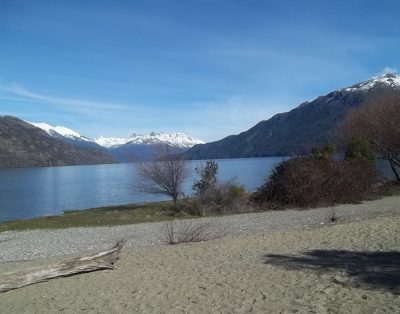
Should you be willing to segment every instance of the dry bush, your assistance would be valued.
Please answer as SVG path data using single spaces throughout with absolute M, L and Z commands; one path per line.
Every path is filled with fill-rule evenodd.
M 217 180 L 218 164 L 214 161 L 210 160 L 196 169 L 196 173 L 201 177 L 195 180 L 193 187 L 196 197 L 189 212 L 196 215 L 219 214 L 241 211 L 248 204 L 248 198 L 244 186 L 238 183 L 235 177 L 227 181 L 223 181 L 221 182 Z
M 172 245 L 184 243 L 207 241 L 218 238 L 223 237 L 226 233 L 226 228 L 217 228 L 214 224 L 209 221 L 196 221 L 192 220 L 190 221 L 182 221 L 176 222 L 174 221 L 166 223 L 160 228 L 160 239 L 163 243 Z
M 369 197 L 374 191 L 376 184 L 379 182 L 377 174 L 372 163 L 360 161 L 338 161 L 327 159 L 320 159 L 309 157 L 297 157 L 282 162 L 274 170 L 263 186 L 253 195 L 252 200 L 259 203 L 268 203 L 293 206 L 298 207 L 311 207 L 331 205 L 337 203 L 350 203 L 359 202 Z
M 193 200 L 191 208 L 187 211 L 191 214 L 203 216 L 207 214 L 218 214 L 235 213 L 240 211 L 248 205 L 248 196 L 243 185 L 240 185 L 235 178 L 222 182 L 217 182 L 212 185 L 200 195 Z

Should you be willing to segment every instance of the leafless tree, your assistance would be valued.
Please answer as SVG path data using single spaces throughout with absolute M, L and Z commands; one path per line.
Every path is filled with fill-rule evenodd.
M 377 97 L 369 101 L 363 106 L 349 113 L 340 127 L 340 138 L 349 140 L 356 137 L 362 137 L 367 139 L 373 146 L 374 150 L 380 158 L 385 159 L 389 162 L 394 173 L 399 182 L 400 178 L 399 172 L 400 168 L 400 91 L 394 91 L 383 96 Z
M 146 193 L 162 195 L 165 195 L 172 198 L 175 206 L 178 199 L 183 193 L 183 188 L 185 180 L 188 178 L 189 174 L 187 163 L 184 159 L 181 153 L 175 151 L 167 146 L 166 146 L 159 149 L 154 160 L 155 161 L 140 162 L 136 164 L 139 178 L 136 185 L 136 189 Z

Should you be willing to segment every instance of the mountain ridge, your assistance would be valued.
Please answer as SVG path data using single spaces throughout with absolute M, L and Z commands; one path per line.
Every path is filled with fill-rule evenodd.
M 128 144 L 147 144 L 151 145 L 158 144 L 164 144 L 181 148 L 188 148 L 198 144 L 204 144 L 205 142 L 199 139 L 197 139 L 182 132 L 173 132 L 169 133 L 165 132 L 152 132 L 149 134 L 138 134 L 134 133 L 128 137 L 107 137 L 101 136 L 90 139 L 69 128 L 62 126 L 53 126 L 43 122 L 32 122 L 24 121 L 45 131 L 52 137 L 61 138 L 63 137 L 72 140 L 86 142 L 91 142 L 105 148 L 113 148 Z
M 65 143 L 51 136 L 45 131 L 17 118 L 9 116 L 0 116 L 0 168 L 11 168 L 34 167 L 80 165 L 115 163 L 115 160 L 109 155 L 99 150 L 79 147 Z
M 48 135 L 65 143 L 84 148 L 93 148 L 105 152 L 120 162 L 130 162 L 144 160 L 151 160 L 155 158 L 156 153 L 159 149 L 159 146 L 167 146 L 175 152 L 184 152 L 191 147 L 197 144 L 204 143 L 203 141 L 194 138 L 184 133 L 180 132 L 167 133 L 163 132 L 152 132 L 149 134 L 138 134 L 134 133 L 130 136 L 125 138 L 119 137 L 105 137 L 101 136 L 93 139 L 88 138 L 69 128 L 61 126 L 53 126 L 46 123 L 28 122 L 28 123 L 45 131 Z
M 94 138 L 94 142 L 104 147 L 109 148 L 129 144 L 165 144 L 182 148 L 188 148 L 193 146 L 197 144 L 203 144 L 203 141 L 192 137 L 182 132 L 173 132 L 169 133 L 163 132 L 152 132 L 149 134 L 132 134 L 129 138 L 113 137 L 105 137 L 101 136 L 96 138 Z
M 231 135 L 218 141 L 194 146 L 184 154 L 189 159 L 207 159 L 285 156 L 293 154 L 304 154 L 310 152 L 313 147 L 319 146 L 332 139 L 335 128 L 344 117 L 348 111 L 361 105 L 369 98 L 400 88 L 400 76 L 393 74 L 386 74 L 382 76 L 376 76 L 362 82 L 343 88 L 337 89 L 325 95 L 318 97 L 311 101 L 304 102 L 295 108 L 287 112 L 277 114 L 267 120 L 261 121 L 251 128 L 236 135 Z

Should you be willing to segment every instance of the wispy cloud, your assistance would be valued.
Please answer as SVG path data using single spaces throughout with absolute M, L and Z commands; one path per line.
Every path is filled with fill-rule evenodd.
M 129 110 L 136 109 L 132 106 L 123 104 L 104 102 L 95 101 L 73 98 L 56 97 L 37 93 L 26 88 L 19 84 L 13 83 L 6 83 L 0 82 L 0 92 L 10 95 L 21 97 L 27 100 L 32 100 L 64 108 L 64 109 L 73 108 L 85 109 L 106 110 Z
M 179 121 L 180 117 L 171 117 L 171 125 L 180 125 L 180 130 L 206 141 L 213 141 L 218 140 L 232 134 L 237 134 L 250 128 L 262 120 L 266 120 L 278 113 L 290 109 L 289 105 L 276 99 L 267 99 L 263 97 L 254 97 L 247 95 L 236 94 L 222 101 L 203 103 L 192 104 L 188 109 L 182 111 L 181 113 L 185 118 L 184 122 Z M 167 131 L 173 131 L 172 129 Z
M 380 73 L 381 75 L 388 74 L 393 74 L 398 72 L 397 69 L 392 67 L 386 66 Z

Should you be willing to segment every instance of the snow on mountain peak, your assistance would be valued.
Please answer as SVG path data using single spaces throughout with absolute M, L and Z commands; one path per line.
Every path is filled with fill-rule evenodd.
M 133 133 L 130 137 L 126 138 L 116 137 L 105 137 L 101 136 L 94 139 L 96 143 L 104 147 L 108 148 L 120 146 L 126 144 L 145 144 L 149 145 L 156 144 L 164 144 L 176 147 L 183 148 L 188 148 L 193 146 L 197 144 L 203 144 L 204 142 L 200 140 L 179 132 L 170 133 L 166 133 L 160 132 L 161 133 L 152 132 L 146 135 L 137 134 Z
M 28 123 L 32 125 L 45 131 L 50 135 L 51 135 L 50 132 L 53 128 L 52 126 L 46 123 L 36 123 L 25 121 Z
M 157 132 L 151 132 L 150 134 L 144 135 L 134 133 L 130 136 L 126 138 L 120 137 L 107 137 L 101 136 L 93 139 L 93 141 L 70 129 L 62 126 L 52 126 L 46 123 L 40 123 L 28 122 L 28 123 L 45 131 L 52 137 L 60 137 L 60 136 L 75 140 L 80 140 L 95 143 L 106 148 L 111 148 L 120 146 L 126 144 L 143 144 L 147 145 L 164 144 L 175 147 L 184 148 L 189 148 L 197 144 L 203 144 L 204 142 L 200 140 L 179 132 L 169 133 Z
M 164 132 L 158 133 L 153 132 L 148 135 L 137 135 L 129 139 L 129 143 L 140 144 L 165 144 L 182 148 L 192 147 L 193 145 L 205 143 L 202 141 L 194 138 L 187 135 L 183 133 L 178 132 L 172 133 L 162 133 Z
M 400 88 L 400 76 L 393 73 L 390 73 L 379 76 L 375 76 L 368 80 L 351 86 L 346 88 L 340 89 L 347 92 L 356 91 L 365 91 L 369 90 L 377 85 L 384 85 L 396 88 Z
M 115 147 L 126 144 L 128 142 L 128 138 L 116 137 L 109 137 L 99 136 L 101 137 L 94 138 L 94 142 L 101 146 L 108 148 Z
M 68 128 L 61 126 L 52 126 L 46 123 L 40 123 L 28 122 L 28 123 L 45 131 L 51 136 L 53 137 L 62 135 L 61 136 L 73 139 L 77 139 L 85 141 L 89 141 L 91 140 L 74 131 Z

